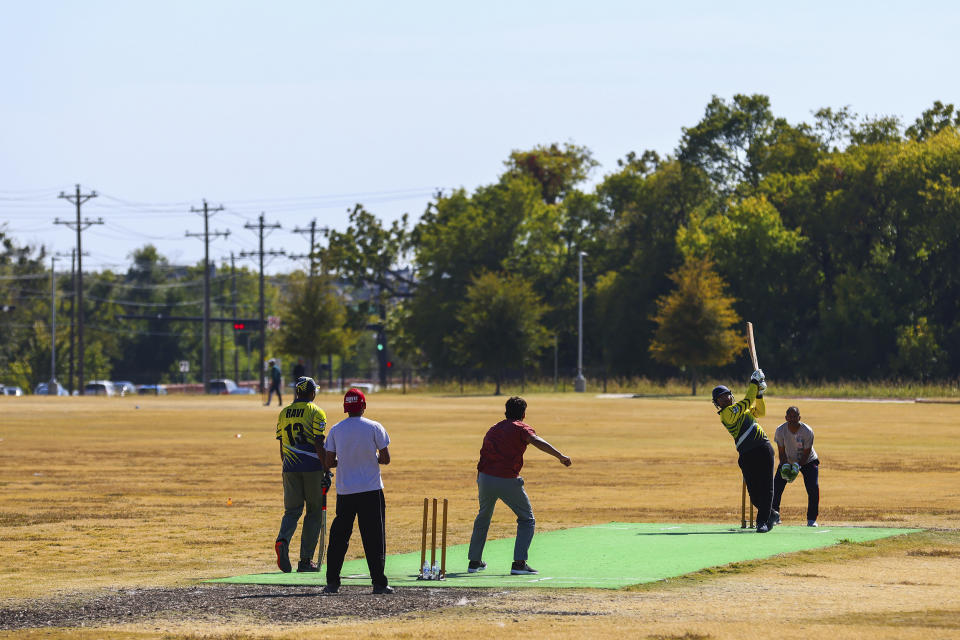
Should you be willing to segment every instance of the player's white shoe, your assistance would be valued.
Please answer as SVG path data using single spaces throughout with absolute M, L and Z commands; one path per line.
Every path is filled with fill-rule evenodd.
M 817 527 L 819 526 L 817 522 L 814 520 L 808 520 L 807 525 L 809 527 Z

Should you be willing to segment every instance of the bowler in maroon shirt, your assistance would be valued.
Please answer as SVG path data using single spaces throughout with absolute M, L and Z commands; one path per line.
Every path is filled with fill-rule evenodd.
M 468 572 L 473 573 L 485 569 L 486 563 L 482 561 L 482 554 L 495 505 L 499 498 L 517 515 L 517 531 L 511 575 L 525 575 L 539 573 L 527 564 L 528 552 L 535 530 L 535 521 L 529 499 L 524 488 L 523 478 L 519 476 L 523 463 L 523 454 L 529 444 L 555 457 L 568 468 L 572 460 L 537 435 L 533 428 L 523 422 L 527 405 L 522 397 L 512 397 L 506 401 L 505 419 L 489 429 L 485 435 L 480 453 L 477 478 L 479 502 L 479 511 L 475 521 L 468 554 Z

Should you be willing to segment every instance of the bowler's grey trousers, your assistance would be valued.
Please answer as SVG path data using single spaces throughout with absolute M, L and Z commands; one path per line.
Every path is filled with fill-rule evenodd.
M 303 521 L 299 559 L 304 562 L 311 560 L 317 547 L 321 524 L 321 518 L 323 471 L 303 472 L 282 472 L 284 495 L 284 512 L 277 540 L 286 540 L 289 544 L 296 530 L 298 521 L 306 504 L 306 514 Z
M 522 477 L 512 478 L 502 478 L 479 472 L 477 477 L 479 504 L 479 511 L 475 520 L 467 559 L 480 562 L 497 499 L 501 499 L 517 516 L 517 532 L 514 550 L 514 562 L 527 562 L 528 551 L 534 535 L 535 527 L 535 520 L 530 502 L 524 488 L 524 481 Z

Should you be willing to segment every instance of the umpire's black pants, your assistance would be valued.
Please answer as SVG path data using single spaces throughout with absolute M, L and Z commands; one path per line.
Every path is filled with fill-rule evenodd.
M 377 490 L 352 494 L 337 495 L 336 504 L 336 515 L 331 526 L 327 557 L 326 582 L 328 586 L 340 586 L 340 574 L 353 529 L 354 519 L 357 519 L 364 551 L 373 586 L 386 586 L 388 582 L 384 573 L 385 561 L 385 503 L 383 491 Z
M 768 522 L 774 495 L 774 454 L 772 446 L 769 441 L 765 441 L 763 444 L 740 454 L 738 461 L 750 496 L 751 502 L 757 509 L 757 525 Z

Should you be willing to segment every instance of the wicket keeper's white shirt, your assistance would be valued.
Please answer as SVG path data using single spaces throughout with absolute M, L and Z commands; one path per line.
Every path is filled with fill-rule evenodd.
M 800 463 L 799 459 L 803 450 L 809 448 L 810 454 L 806 462 L 808 463 L 819 458 L 813 448 L 814 436 L 813 429 L 801 421 L 800 425 L 796 434 L 791 433 L 786 422 L 778 427 L 773 438 L 777 444 L 784 447 L 787 462 L 794 463 Z
M 332 427 L 324 442 L 326 451 L 335 453 L 337 457 L 337 465 L 335 469 L 336 491 L 338 495 L 358 493 L 383 489 L 377 451 L 387 447 L 391 443 L 388 435 L 381 423 L 359 416 L 346 418 Z

